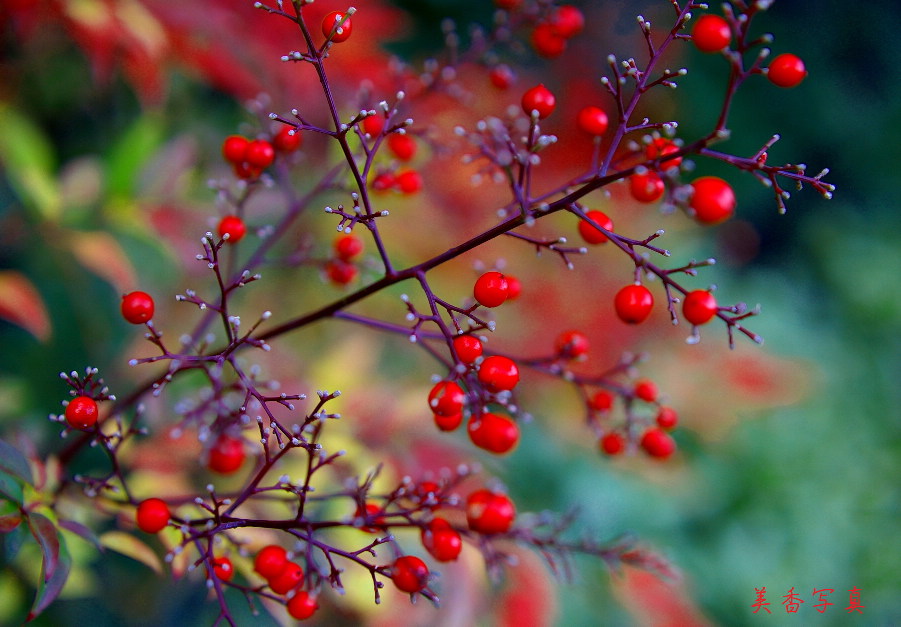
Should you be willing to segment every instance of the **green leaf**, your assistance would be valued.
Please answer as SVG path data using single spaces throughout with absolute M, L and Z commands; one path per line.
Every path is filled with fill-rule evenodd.
M 30 466 L 25 456 L 19 451 L 11 445 L 0 439 L 0 470 L 4 471 L 19 478 L 29 485 L 33 485 L 31 470 Z
M 103 549 L 99 539 L 93 531 L 84 525 L 75 521 L 69 520 L 59 520 L 59 526 L 75 534 L 95 546 L 98 550 L 102 551 Z
M 47 572 L 48 561 L 44 561 L 35 600 L 26 622 L 33 620 L 49 606 L 59 595 L 68 578 L 71 568 L 72 560 L 63 537 L 57 534 L 58 558 L 52 574 Z M 38 515 L 52 525 L 49 520 L 39 514 L 32 514 L 31 519 Z
M 163 119 L 158 116 L 145 115 L 137 119 L 119 140 L 110 153 L 108 165 L 107 192 L 113 198 L 120 199 L 133 197 L 135 193 L 135 184 L 139 177 L 141 168 L 160 146 L 163 138 Z
M 16 557 L 20 549 L 29 538 L 30 534 L 27 525 L 19 525 L 10 532 L 5 534 L 3 540 L 3 552 L 2 556 L 8 564 Z
M 31 513 L 28 518 L 29 526 L 33 535 L 41 547 L 43 558 L 41 581 L 47 583 L 55 573 L 59 562 L 62 539 L 58 530 L 51 520 L 39 513 Z
M 162 565 L 158 556 L 152 548 L 139 539 L 132 535 L 121 531 L 110 531 L 100 535 L 100 541 L 102 545 L 112 550 L 127 556 L 146 565 L 158 574 L 162 574 Z
M 53 173 L 54 165 L 54 158 L 51 144 L 38 127 L 26 117 L 5 103 L 0 103 L 0 161 L 5 165 L 10 183 L 27 208 L 35 209 L 45 218 L 56 218 L 59 214 L 61 206 L 59 189 Z
M 19 505 L 24 504 L 24 496 L 21 483 L 11 476 L 4 472 L 0 471 L 0 498 L 6 499 Z
M 0 533 L 9 533 L 16 529 L 21 524 L 23 516 L 20 507 L 11 501 L 7 500 L 0 500 Z

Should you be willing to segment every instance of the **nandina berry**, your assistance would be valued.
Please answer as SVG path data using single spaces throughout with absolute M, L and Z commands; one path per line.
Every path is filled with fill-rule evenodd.
M 541 22 L 536 25 L 531 34 L 531 42 L 534 49 L 542 57 L 550 59 L 558 57 L 565 51 L 567 44 L 567 39 L 558 33 L 554 26 L 550 23 L 546 22 Z
M 266 140 L 258 139 L 249 142 L 245 151 L 244 160 L 251 166 L 263 170 L 270 166 L 274 162 L 275 156 L 275 150 L 272 144 Z
M 499 89 L 506 89 L 510 87 L 515 80 L 515 76 L 511 68 L 503 63 L 492 68 L 489 74 L 489 78 L 493 86 Z
M 332 11 L 323 18 L 322 25 L 322 31 L 324 36 L 336 44 L 345 41 L 350 37 L 352 30 L 352 22 L 348 16 L 345 20 L 346 13 L 338 11 Z
M 458 413 L 456 414 L 447 415 L 435 414 L 433 415 L 434 421 L 439 430 L 447 432 L 456 430 L 462 423 L 463 419 L 462 413 Z
M 636 200 L 643 203 L 649 203 L 657 201 L 663 196 L 665 189 L 665 184 L 659 175 L 654 170 L 649 170 L 645 172 L 633 174 L 629 178 L 629 186 L 632 197 Z
M 229 162 L 233 164 L 242 163 L 245 159 L 245 154 L 249 141 L 247 138 L 237 135 L 232 135 L 225 138 L 222 145 L 222 153 L 224 158 Z
M 361 123 L 364 133 L 374 138 L 380 134 L 385 126 L 386 118 L 380 114 L 370 115 L 364 118 Z
M 478 378 L 489 391 L 496 392 L 513 389 L 519 381 L 519 370 L 516 364 L 510 359 L 506 357 L 493 355 L 486 358 L 480 363 L 478 374 Z
M 162 500 L 158 498 L 148 498 L 140 503 L 137 507 L 136 514 L 136 523 L 139 529 L 147 533 L 156 533 L 160 531 L 168 525 L 171 515 L 170 511 L 166 503 Z
M 614 400 L 614 395 L 610 392 L 606 390 L 598 390 L 589 400 L 590 407 L 597 411 L 607 411 L 612 408 Z
M 425 501 L 430 495 L 436 496 L 442 487 L 434 481 L 426 480 L 420 482 L 416 487 L 416 494 L 421 501 Z
M 382 507 L 378 504 L 374 502 L 367 502 L 362 509 L 359 505 L 355 510 L 354 517 L 366 521 L 367 519 L 375 524 L 361 526 L 360 529 L 368 533 L 377 533 L 382 530 L 382 524 L 384 523 L 383 511 Z
M 590 135 L 597 136 L 603 135 L 608 127 L 609 120 L 607 115 L 601 108 L 594 106 L 587 106 L 580 110 L 577 119 L 577 124 L 582 131 Z
M 397 182 L 394 174 L 390 172 L 381 172 L 375 176 L 372 180 L 371 186 L 374 191 L 381 192 L 387 191 L 393 188 Z
M 408 195 L 419 192 L 423 187 L 423 183 L 422 178 L 419 172 L 415 170 L 404 170 L 397 173 L 395 177 L 395 185 L 403 194 Z
M 340 286 L 347 285 L 356 279 L 359 272 L 357 266 L 350 262 L 347 262 L 340 259 L 334 259 L 327 262 L 325 268 L 326 274 L 329 280 L 334 284 Z
M 343 234 L 338 236 L 333 243 L 333 248 L 337 257 L 343 261 L 349 262 L 363 252 L 364 246 L 363 242 L 357 235 L 352 234 Z
M 432 520 L 422 529 L 421 540 L 425 549 L 439 562 L 447 562 L 456 560 L 462 549 L 462 536 L 451 525 L 447 520 L 437 517 Z
M 645 157 L 648 159 L 658 159 L 678 152 L 680 148 L 673 140 L 661 137 L 657 137 L 648 144 L 645 149 Z M 660 161 L 660 168 L 665 171 L 680 165 L 682 161 L 682 157 L 679 156 Z
M 473 293 L 477 302 L 483 306 L 491 308 L 499 306 L 507 299 L 509 287 L 506 278 L 502 273 L 495 271 L 490 271 L 481 275 L 474 284 Z
M 417 145 L 415 139 L 407 134 L 394 133 L 388 136 L 387 141 L 388 147 L 397 159 L 401 161 L 409 161 L 416 155 Z
M 466 517 L 470 529 L 479 533 L 486 534 L 504 533 L 509 530 L 516 516 L 515 506 L 508 496 L 486 489 L 480 489 L 470 494 L 466 503 Z
M 664 406 L 659 408 L 656 418 L 656 423 L 661 429 L 668 430 L 675 428 L 678 422 L 678 415 L 676 411 L 669 407 Z
M 672 437 L 664 431 L 658 428 L 651 428 L 645 432 L 640 441 L 641 446 L 650 456 L 662 459 L 669 457 L 675 451 L 676 445 Z
M 605 454 L 613 456 L 622 453 L 626 447 L 626 439 L 620 432 L 611 431 L 602 436 L 599 442 L 599 447 Z
M 587 243 L 595 245 L 605 243 L 609 240 L 606 234 L 585 220 L 579 220 L 578 228 L 580 235 Z M 614 226 L 612 221 L 604 212 L 597 210 L 586 211 L 586 217 L 592 220 L 600 226 L 608 231 L 613 231 Z
M 543 119 L 549 116 L 555 108 L 556 104 L 556 99 L 553 93 L 542 84 L 540 84 L 526 91 L 523 96 L 521 104 L 523 109 L 527 115 L 531 116 L 533 111 L 537 111 L 538 119 Z
M 710 225 L 720 223 L 732 216 L 735 210 L 737 202 L 733 189 L 725 180 L 714 176 L 705 176 L 697 179 L 691 183 L 693 191 L 690 201 L 690 206 L 693 210 L 695 219 L 699 222 Z
M 288 563 L 287 553 L 285 549 L 277 545 L 268 545 L 259 550 L 254 561 L 254 570 L 263 577 L 268 580 L 274 577 L 280 573 Z
M 298 564 L 294 562 L 288 561 L 277 574 L 267 580 L 271 590 L 277 594 L 285 594 L 302 583 L 304 576 L 303 568 Z
M 453 348 L 459 360 L 466 364 L 472 364 L 482 355 L 483 349 L 482 343 L 475 335 L 461 335 L 453 338 Z
M 729 24 L 725 19 L 717 15 L 707 14 L 699 18 L 692 29 L 691 37 L 694 44 L 700 51 L 707 53 L 712 53 L 721 51 L 727 47 L 731 42 L 732 34 Z
M 582 11 L 572 5 L 561 5 L 552 13 L 550 22 L 556 33 L 565 38 L 569 38 L 578 34 L 583 30 L 585 20 Z
M 233 171 L 238 178 L 248 180 L 258 178 L 262 173 L 262 168 L 252 165 L 245 161 L 233 164 Z
M 234 244 L 240 241 L 246 235 L 246 226 L 244 222 L 240 217 L 233 215 L 228 215 L 223 217 L 219 223 L 218 228 L 219 236 L 223 238 L 228 234 L 228 242 Z
M 557 353 L 562 357 L 569 359 L 576 359 L 586 356 L 589 350 L 590 343 L 586 335 L 580 331 L 574 330 L 562 332 L 557 338 L 556 343 Z
M 775 85 L 786 88 L 796 87 L 808 75 L 803 61 L 795 55 L 788 53 L 784 53 L 773 58 L 768 67 L 767 72 L 767 78 Z
M 273 138 L 272 142 L 275 149 L 280 152 L 287 153 L 292 152 L 300 148 L 302 141 L 302 136 L 298 128 L 284 124 L 278 131 Z
M 700 325 L 705 324 L 711 320 L 716 314 L 718 310 L 717 304 L 714 296 L 708 290 L 695 290 L 690 292 L 684 297 L 682 310 L 684 318 L 693 325 Z
M 308 591 L 304 590 L 298 590 L 287 602 L 286 606 L 288 614 L 293 618 L 297 620 L 304 620 L 311 617 L 319 607 L 316 598 L 310 595 Z
M 99 413 L 97 403 L 92 398 L 85 396 L 79 396 L 70 400 L 65 410 L 65 418 L 68 425 L 73 428 L 83 430 L 92 427 L 97 421 Z
M 473 444 L 483 449 L 496 454 L 504 454 L 513 450 L 518 443 L 520 435 L 518 424 L 508 416 L 489 412 L 485 412 L 480 415 L 471 417 L 467 426 L 468 433 Z
M 234 572 L 234 568 L 230 559 L 224 555 L 219 557 L 216 557 L 211 560 L 213 572 L 218 579 L 222 581 L 229 581 L 233 578 Z
M 426 564 L 419 557 L 408 555 L 397 558 L 391 568 L 391 576 L 395 585 L 399 590 L 413 594 L 422 590 L 428 586 L 430 573 Z
M 651 312 L 654 301 L 653 296 L 649 289 L 642 285 L 638 284 L 631 284 L 620 289 L 615 296 L 614 303 L 616 314 L 623 322 L 634 324 L 640 323 L 647 319 Z
M 135 291 L 123 296 L 121 304 L 121 312 L 125 320 L 133 324 L 142 324 L 152 319 L 155 307 L 152 297 L 148 294 L 142 291 Z
M 654 382 L 646 379 L 643 379 L 636 382 L 633 389 L 633 392 L 636 397 L 647 402 L 654 402 L 657 400 L 658 392 L 658 388 Z
M 207 463 L 207 467 L 213 471 L 222 474 L 230 474 L 235 472 L 242 466 L 246 456 L 243 440 L 224 433 L 221 433 L 210 449 Z
M 432 389 L 428 398 L 429 406 L 435 414 L 449 416 L 461 413 L 466 400 L 466 396 L 463 390 L 456 382 L 450 381 L 440 381 Z
M 521 281 L 516 277 L 505 273 L 505 277 L 507 281 L 508 289 L 507 298 L 505 302 L 508 302 L 516 299 L 520 296 L 522 289 Z

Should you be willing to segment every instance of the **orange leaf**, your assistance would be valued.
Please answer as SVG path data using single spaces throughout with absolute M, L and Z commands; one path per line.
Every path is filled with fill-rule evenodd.
M 119 293 L 125 293 L 131 291 L 136 283 L 136 274 L 131 262 L 117 241 L 107 232 L 90 232 L 70 231 L 67 235 L 72 253 L 82 265 L 113 285 Z
M 51 336 L 51 324 L 43 300 L 29 279 L 17 271 L 0 271 L 0 317 L 9 321 L 25 329 L 38 339 L 45 342 Z
M 622 570 L 622 576 L 614 579 L 614 592 L 633 617 L 636 625 L 643 627 L 708 627 L 712 624 L 706 619 L 691 598 L 689 593 L 681 582 L 674 583 L 666 582 L 655 574 L 644 570 L 625 565 Z
M 152 548 L 139 539 L 134 536 L 122 531 L 110 531 L 101 535 L 99 540 L 102 545 L 112 550 L 127 556 L 146 565 L 158 574 L 162 574 L 162 564 L 158 556 Z

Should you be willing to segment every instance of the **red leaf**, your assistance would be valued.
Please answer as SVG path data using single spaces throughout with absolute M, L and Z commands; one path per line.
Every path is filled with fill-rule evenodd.
M 59 561 L 61 539 L 58 531 L 53 523 L 46 517 L 38 513 L 33 513 L 28 518 L 29 526 L 33 535 L 40 545 L 43 555 L 42 582 L 48 582 L 56 572 Z
M 71 558 L 66 547 L 64 539 L 57 535 L 58 560 L 52 574 L 48 575 L 46 558 L 42 567 L 42 574 L 38 585 L 37 594 L 31 610 L 26 620 L 27 623 L 35 618 L 58 597 L 68 578 L 71 567 Z M 39 517 L 44 519 L 52 528 L 52 523 L 47 519 L 39 514 L 32 514 L 32 518 Z
M 25 329 L 41 341 L 45 341 L 51 336 L 51 325 L 43 300 L 29 279 L 20 273 L 12 270 L 0 271 L 0 317 L 9 321 Z

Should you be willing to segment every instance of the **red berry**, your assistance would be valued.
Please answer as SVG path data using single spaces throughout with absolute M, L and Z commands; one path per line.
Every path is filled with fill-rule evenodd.
M 242 466 L 246 456 L 243 440 L 224 433 L 219 436 L 210 449 L 207 463 L 207 467 L 213 471 L 222 474 L 230 474 L 235 472 Z
M 167 526 L 171 516 L 168 506 L 164 501 L 158 498 L 150 498 L 141 502 L 138 506 L 136 512 L 136 523 L 139 529 L 147 533 L 157 533 Z
M 507 279 L 508 291 L 506 302 L 514 300 L 520 296 L 522 288 L 520 280 L 508 274 L 504 276 Z
M 462 388 L 456 383 L 452 381 L 441 381 L 434 386 L 429 395 L 429 406 L 435 414 L 450 416 L 461 413 L 466 400 L 466 396 Z
M 568 359 L 576 359 L 587 355 L 590 345 L 588 338 L 584 333 L 576 330 L 572 330 L 561 333 L 556 340 L 556 348 L 559 355 Z
M 229 215 L 222 218 L 218 226 L 218 232 L 220 237 L 224 237 L 228 235 L 228 242 L 234 244 L 240 241 L 246 233 L 246 226 L 244 222 L 240 217 L 233 215 Z
M 85 396 L 79 396 L 70 400 L 65 410 L 65 419 L 69 426 L 75 429 L 87 429 L 94 425 L 98 418 L 98 408 L 97 404 L 92 398 Z
M 432 520 L 422 529 L 421 540 L 424 547 L 438 562 L 447 562 L 456 560 L 462 549 L 462 539 L 460 535 L 447 520 L 439 517 Z
M 547 22 L 541 22 L 535 26 L 532 32 L 531 39 L 532 46 L 539 55 L 547 59 L 559 57 L 565 50 L 567 43 L 566 38 L 560 35 L 552 24 Z M 529 109 L 527 113 L 532 112 Z
M 691 183 L 693 190 L 690 202 L 696 220 L 704 224 L 717 224 L 727 219 L 733 215 L 737 203 L 734 191 L 728 183 L 719 177 L 705 176 L 697 179 Z
M 649 203 L 657 201 L 663 196 L 665 189 L 665 185 L 663 181 L 656 172 L 650 170 L 641 174 L 635 173 L 629 177 L 630 192 L 633 198 L 638 201 L 644 203 Z
M 597 411 L 607 411 L 612 408 L 614 400 L 614 395 L 610 392 L 606 390 L 599 390 L 589 399 L 589 403 L 592 408 Z
M 302 567 L 298 564 L 288 561 L 276 575 L 267 580 L 271 590 L 277 594 L 285 594 L 301 584 L 304 577 L 304 572 Z
M 222 147 L 222 153 L 224 158 L 231 163 L 236 164 L 243 162 L 245 159 L 245 152 L 249 142 L 247 138 L 237 135 L 232 135 L 225 138 Z
M 543 119 L 549 116 L 553 111 L 556 105 L 556 99 L 553 93 L 542 84 L 540 84 L 526 91 L 523 96 L 521 104 L 523 109 L 527 115 L 531 115 L 533 111 L 538 111 L 538 119 Z
M 155 306 L 152 297 L 148 294 L 142 291 L 135 291 L 123 296 L 121 304 L 121 312 L 125 320 L 133 324 L 140 324 L 145 323 L 151 319 L 154 313 Z
M 395 184 L 402 193 L 409 195 L 420 191 L 424 185 L 420 174 L 415 170 L 406 170 L 397 173 L 395 179 Z
M 686 294 L 683 303 L 683 315 L 687 321 L 694 325 L 701 325 L 710 321 L 716 314 L 718 310 L 717 304 L 713 295 L 708 290 L 695 290 Z
M 775 85 L 786 88 L 796 87 L 808 75 L 803 61 L 795 55 L 788 53 L 777 55 L 770 63 L 767 72 L 767 78 Z
M 513 10 L 518 8 L 522 4 L 522 0 L 494 0 L 494 3 L 498 8 L 506 10 Z
M 502 273 L 495 271 L 489 271 L 480 276 L 474 284 L 473 293 L 476 300 L 483 306 L 491 308 L 499 306 L 507 299 L 508 293 L 508 283 L 505 277 Z
M 453 347 L 456 354 L 460 361 L 467 364 L 471 364 L 482 355 L 483 349 L 482 343 L 476 336 L 470 335 L 461 335 L 453 338 Z
M 570 5 L 562 5 L 555 10 L 551 17 L 551 24 L 558 35 L 565 38 L 569 38 L 576 35 L 582 31 L 584 27 L 584 15 L 577 7 Z
M 516 515 L 515 507 L 512 501 L 504 494 L 493 492 L 487 489 L 481 489 L 470 494 L 466 503 L 466 516 L 469 527 L 474 531 L 485 534 L 503 533 L 509 530 Z
M 631 284 L 620 289 L 615 296 L 614 304 L 617 315 L 623 322 L 634 324 L 640 323 L 647 319 L 651 312 L 654 301 L 652 293 L 645 286 L 638 284 Z
M 496 392 L 513 389 L 519 381 L 519 371 L 517 365 L 509 358 L 502 356 L 489 356 L 482 361 L 479 367 L 478 378 L 489 391 Z
M 391 576 L 395 585 L 399 590 L 413 594 L 422 590 L 428 586 L 429 580 L 429 570 L 426 564 L 418 557 L 409 555 L 397 558 L 394 563 L 391 569 Z
M 658 428 L 652 428 L 644 433 L 640 442 L 641 446 L 650 456 L 663 459 L 668 457 L 675 451 L 676 445 L 672 437 L 664 431 Z
M 447 432 L 456 430 L 462 423 L 463 417 L 461 412 L 456 414 L 448 415 L 434 414 L 433 418 L 437 427 L 442 431 L 446 431 Z
M 338 258 L 344 261 L 350 261 L 359 255 L 363 251 L 364 247 L 363 241 L 358 237 L 352 233 L 339 235 L 335 240 L 333 244 L 334 251 Z
M 633 392 L 636 397 L 647 402 L 655 402 L 658 395 L 658 389 L 655 383 L 649 380 L 643 379 L 636 382 Z
M 416 488 L 416 494 L 420 501 L 424 502 L 428 499 L 430 495 L 437 498 L 439 492 L 441 487 L 438 483 L 428 480 L 424 480 L 419 483 Z
M 621 453 L 625 450 L 626 444 L 626 440 L 624 436 L 618 432 L 608 432 L 599 440 L 599 447 L 605 454 L 613 456 Z
M 359 506 L 355 509 L 354 518 L 360 518 L 365 521 L 369 520 L 373 524 L 360 526 L 360 529 L 368 533 L 377 533 L 381 531 L 383 527 L 384 519 L 382 515 L 383 511 L 382 507 L 378 504 L 374 502 L 367 502 L 362 510 Z
M 228 557 L 223 556 L 214 558 L 211 560 L 214 574 L 219 579 L 223 581 L 230 581 L 234 574 L 234 568 L 232 562 Z
M 731 42 L 732 33 L 728 23 L 725 19 L 717 15 L 707 14 L 699 18 L 693 27 L 691 35 L 694 45 L 701 51 L 707 53 L 719 52 L 726 48 Z
M 302 136 L 299 129 L 288 125 L 283 125 L 273 138 L 273 142 L 274 148 L 278 151 L 286 153 L 295 151 L 302 145 Z
M 585 220 L 580 220 L 578 227 L 579 232 L 581 236 L 587 243 L 596 245 L 606 243 L 608 239 L 607 235 L 597 228 Z M 606 214 L 598 210 L 586 211 L 586 217 L 592 220 L 605 229 L 609 231 L 613 231 L 613 222 Z
M 262 173 L 262 168 L 252 165 L 245 161 L 234 164 L 234 172 L 237 177 L 246 180 L 258 178 Z
M 395 186 L 396 182 L 394 174 L 387 172 L 383 172 L 376 175 L 373 179 L 371 185 L 372 189 L 379 192 L 389 190 Z
M 659 427 L 665 430 L 672 430 L 678 424 L 678 413 L 673 409 L 665 406 L 660 408 L 656 417 L 656 422 Z
M 478 416 L 471 416 L 467 428 L 471 440 L 476 446 L 496 454 L 502 454 L 512 451 L 518 443 L 520 433 L 518 425 L 513 419 L 505 415 L 485 412 Z
M 333 11 L 325 16 L 322 22 L 322 31 L 324 36 L 333 42 L 338 43 L 345 41 L 350 37 L 352 30 L 352 24 L 350 18 L 345 19 L 345 13 L 338 11 Z
M 580 129 L 586 133 L 591 135 L 598 136 L 603 135 L 607 128 L 609 120 L 607 115 L 601 108 L 594 106 L 587 106 L 580 111 L 577 118 L 577 122 Z
M 251 166 L 262 170 L 267 168 L 274 162 L 275 156 L 275 150 L 272 144 L 265 140 L 259 139 L 248 143 L 245 153 L 245 161 Z
M 511 69 L 507 65 L 501 64 L 492 68 L 489 74 L 489 78 L 492 84 L 499 89 L 506 89 L 510 87 L 515 80 L 515 76 Z
M 304 620 L 311 617 L 319 607 L 315 597 L 311 596 L 306 590 L 298 590 L 287 602 L 286 608 L 289 615 L 296 620 Z
M 340 286 L 346 285 L 355 280 L 359 272 L 357 266 L 350 262 L 347 262 L 340 259 L 334 259 L 326 263 L 326 274 L 329 280 L 333 283 Z
M 416 141 L 408 134 L 393 133 L 387 137 L 387 145 L 396 158 L 402 161 L 410 161 L 415 155 L 417 148 Z
M 657 159 L 678 152 L 680 148 L 673 140 L 667 138 L 659 137 L 652 140 L 645 148 L 645 155 L 647 159 Z M 660 168 L 665 171 L 678 166 L 682 161 L 682 156 L 677 156 L 660 162 Z
M 267 545 L 261 549 L 257 554 L 254 561 L 254 570 L 263 577 L 268 580 L 279 574 L 285 567 L 288 561 L 286 550 L 280 546 L 276 545 Z
M 364 132 L 374 138 L 380 134 L 385 126 L 386 118 L 382 115 L 377 113 L 376 115 L 371 115 L 364 118 L 361 123 Z

